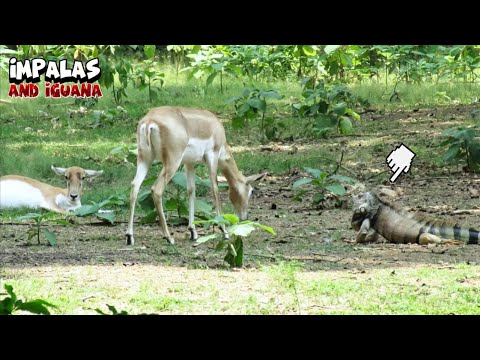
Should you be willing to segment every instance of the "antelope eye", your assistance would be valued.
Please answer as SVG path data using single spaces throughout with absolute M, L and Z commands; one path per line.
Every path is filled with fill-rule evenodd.
M 85 178 L 85 176 L 81 177 L 81 180 L 84 180 Z
M 68 180 L 68 176 L 65 176 L 65 179 Z

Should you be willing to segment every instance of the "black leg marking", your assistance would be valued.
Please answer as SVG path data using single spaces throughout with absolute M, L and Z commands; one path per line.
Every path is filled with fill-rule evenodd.
M 472 228 L 470 228 L 469 231 L 469 239 L 468 244 L 478 244 L 478 240 L 479 232 L 476 230 Z
M 446 224 L 442 224 L 439 229 L 440 237 L 445 239 L 445 238 L 449 237 L 447 235 L 447 232 L 448 228 L 444 225 Z
M 417 244 L 419 243 L 419 239 L 422 234 L 425 233 L 428 226 L 427 224 L 423 226 L 422 226 L 416 238 L 416 242 Z
M 460 240 L 461 238 L 461 227 L 457 224 L 455 224 L 453 228 L 454 234 L 454 239 L 456 240 Z

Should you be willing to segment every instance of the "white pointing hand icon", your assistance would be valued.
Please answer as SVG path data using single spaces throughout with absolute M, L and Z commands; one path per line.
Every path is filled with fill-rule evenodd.
M 395 182 L 399 175 L 403 172 L 407 173 L 409 172 L 412 160 L 416 155 L 416 154 L 403 144 L 403 143 L 389 154 L 386 160 L 387 164 L 394 173 L 390 179 L 391 182 Z

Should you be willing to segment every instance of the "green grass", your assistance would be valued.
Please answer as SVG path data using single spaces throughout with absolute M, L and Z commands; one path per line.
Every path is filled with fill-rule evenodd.
M 339 281 L 334 282 L 329 278 L 313 281 L 306 288 L 307 296 L 317 296 L 322 304 L 334 304 L 332 313 L 391 314 L 480 314 L 480 292 L 477 285 L 468 283 L 465 279 L 472 279 L 479 280 L 476 268 L 468 265 L 460 264 L 454 268 L 444 269 L 437 269 L 422 267 L 416 269 L 382 270 L 343 278 Z M 325 313 L 319 309 L 318 313 Z M 335 306 L 339 307 L 335 311 Z
M 478 269 L 474 266 L 462 264 L 441 268 L 422 266 L 414 268 L 391 268 L 358 272 L 323 271 L 317 272 L 302 271 L 298 263 L 281 263 L 265 267 L 261 270 L 232 273 L 218 270 L 185 270 L 183 275 L 166 278 L 168 273 L 177 270 L 158 267 L 147 270 L 137 265 L 136 270 L 149 277 L 144 280 L 126 267 L 108 267 L 116 273 L 103 279 L 100 275 L 109 269 L 101 266 L 89 267 L 40 268 L 43 276 L 33 275 L 27 270 L 0 269 L 0 285 L 11 284 L 18 296 L 30 299 L 42 298 L 57 306 L 51 313 L 58 314 L 71 314 L 94 313 L 97 308 L 107 312 L 106 304 L 115 306 L 118 311 L 124 310 L 131 314 L 153 313 L 234 314 L 441 314 L 480 314 L 480 298 Z

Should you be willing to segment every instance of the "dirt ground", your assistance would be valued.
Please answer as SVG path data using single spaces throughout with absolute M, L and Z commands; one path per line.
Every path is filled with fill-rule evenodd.
M 272 227 L 277 231 L 276 238 L 262 231 L 255 231 L 245 242 L 245 270 L 254 269 L 283 260 L 296 260 L 302 263 L 305 271 L 353 271 L 361 273 L 373 269 L 427 266 L 443 268 L 457 263 L 480 264 L 480 245 L 456 246 L 451 245 L 435 246 L 399 245 L 382 242 L 371 244 L 355 244 L 355 232 L 350 229 L 351 205 L 347 200 L 340 208 L 312 206 L 309 195 L 300 202 L 293 201 L 292 184 L 305 174 L 299 169 L 292 169 L 289 174 L 268 177 L 260 186 L 250 205 L 250 218 Z M 171 247 L 160 235 L 158 224 L 147 225 L 135 224 L 136 246 L 128 247 L 125 242 L 125 222 L 110 226 L 82 219 L 79 226 L 46 225 L 48 229 L 56 231 L 59 246 L 36 245 L 36 240 L 27 241 L 25 234 L 31 225 L 2 224 L 0 235 L 0 266 L 10 270 L 30 268 L 32 275 L 44 273 L 56 266 L 75 268 L 82 265 L 90 265 L 90 272 L 79 273 L 83 277 L 92 276 L 91 271 L 100 273 L 110 266 L 106 279 L 122 272 L 122 268 L 128 267 L 144 279 L 150 276 L 158 276 L 158 266 L 184 269 L 177 276 L 186 276 L 186 269 L 228 269 L 223 260 L 224 254 L 213 251 L 214 244 L 204 244 L 194 247 L 187 238 L 188 232 L 185 226 L 170 226 L 177 243 Z M 406 144 L 424 143 L 439 135 L 443 128 L 452 126 L 469 115 L 472 107 L 451 107 L 442 109 L 423 109 L 407 112 L 400 111 L 388 114 L 367 113 L 358 131 L 361 135 L 317 141 L 304 146 L 312 148 L 330 145 L 331 149 L 345 148 L 343 166 L 363 182 L 366 190 L 378 189 L 378 175 L 386 170 L 384 158 L 395 144 L 402 142 Z M 413 211 L 423 211 L 435 218 L 446 218 L 468 226 L 480 227 L 478 215 L 452 215 L 451 211 L 461 209 L 479 209 L 479 199 L 470 197 L 470 189 L 479 189 L 480 177 L 455 168 L 440 167 L 427 162 L 428 152 L 418 155 L 410 174 L 402 176 L 395 187 L 403 189 L 403 195 L 396 200 L 397 205 Z M 365 161 L 359 160 L 363 151 L 373 154 Z M 375 121 L 375 135 L 368 132 Z M 227 195 L 222 193 L 222 202 L 227 202 Z M 292 144 L 282 144 L 287 150 Z

